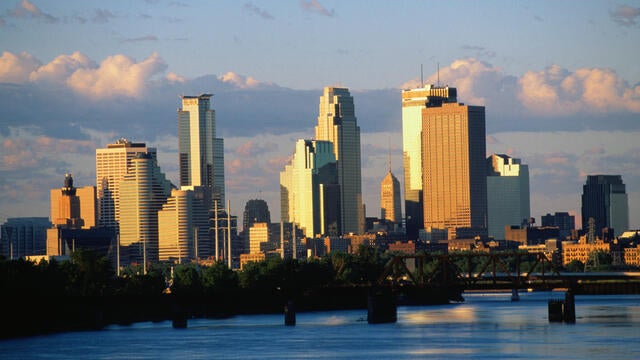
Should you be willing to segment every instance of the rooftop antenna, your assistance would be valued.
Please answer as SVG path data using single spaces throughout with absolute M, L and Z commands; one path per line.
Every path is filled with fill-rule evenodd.
M 421 80 L 421 87 L 424 87 L 423 72 L 423 64 L 421 64 L 420 68 L 421 74 L 420 76 Z
M 391 172 L 391 146 L 390 135 L 388 138 L 388 168 L 390 174 Z
M 439 70 L 439 62 L 437 62 L 437 87 L 440 87 L 440 83 Z

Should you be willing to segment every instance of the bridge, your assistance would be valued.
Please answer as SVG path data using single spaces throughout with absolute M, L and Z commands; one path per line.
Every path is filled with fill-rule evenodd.
M 580 292 L 605 291 L 623 293 L 640 293 L 640 272 L 564 272 L 543 253 L 511 252 L 500 252 L 498 253 L 461 253 L 439 254 L 397 255 L 389 260 L 377 282 L 379 286 L 391 286 L 398 289 L 404 287 L 427 288 L 447 288 L 456 287 L 466 291 L 481 290 L 501 290 L 526 289 L 539 290 L 570 289 Z

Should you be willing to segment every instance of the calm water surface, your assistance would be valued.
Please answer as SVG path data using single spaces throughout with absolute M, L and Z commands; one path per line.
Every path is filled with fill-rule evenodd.
M 522 293 L 520 302 L 510 302 L 511 294 L 499 293 L 465 294 L 466 303 L 439 306 L 398 308 L 398 322 L 393 324 L 368 325 L 365 310 L 298 313 L 296 327 L 285 327 L 283 315 L 262 315 L 240 316 L 222 320 L 190 319 L 187 329 L 173 329 L 170 322 L 140 323 L 129 326 L 111 326 L 101 331 L 66 333 L 0 341 L 0 359 L 298 359 L 377 359 L 381 358 L 514 359 L 640 359 L 640 296 L 576 296 L 576 324 L 548 323 L 547 305 L 548 299 L 563 299 L 563 293 L 537 292 Z

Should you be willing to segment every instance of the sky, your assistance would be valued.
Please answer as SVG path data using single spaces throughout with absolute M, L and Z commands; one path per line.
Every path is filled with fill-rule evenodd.
M 589 174 L 621 174 L 629 195 L 630 227 L 640 229 L 640 4 L 635 1 L 276 1 L 67 1 L 7 0 L 0 2 L 0 222 L 10 217 L 49 216 L 49 189 L 62 187 L 65 173 L 73 173 L 76 186 L 95 185 L 95 150 L 123 137 L 157 147 L 160 169 L 177 185 L 177 114 L 181 95 L 214 94 L 218 136 L 225 139 L 226 190 L 233 214 L 241 215 L 248 199 L 266 199 L 274 222 L 280 219 L 279 173 L 292 155 L 297 138 L 313 138 L 323 86 L 342 86 L 350 88 L 361 133 L 363 197 L 367 216 L 380 216 L 379 188 L 391 158 L 392 170 L 402 183 L 402 150 L 401 89 L 419 86 L 422 82 L 458 87 L 458 101 L 486 107 L 487 153 L 504 153 L 520 159 L 530 167 L 531 213 L 540 223 L 540 215 L 564 210 L 574 214 L 579 228 L 582 186 Z

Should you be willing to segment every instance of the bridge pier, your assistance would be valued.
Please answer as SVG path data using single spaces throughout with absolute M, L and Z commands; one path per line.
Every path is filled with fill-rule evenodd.
M 395 323 L 397 320 L 397 304 L 396 297 L 391 288 L 372 288 L 368 296 L 368 315 L 367 319 L 369 324 L 388 323 Z
M 575 297 L 572 290 L 570 288 L 565 294 L 565 300 L 549 300 L 548 305 L 548 314 L 549 322 L 557 322 L 574 323 L 576 322 L 575 307 Z
M 519 295 L 518 290 L 517 288 L 513 288 L 512 291 L 511 301 L 519 301 L 520 299 Z
M 296 324 L 296 313 L 294 303 L 292 300 L 289 300 L 285 306 L 284 309 L 284 321 L 286 326 L 295 326 Z

